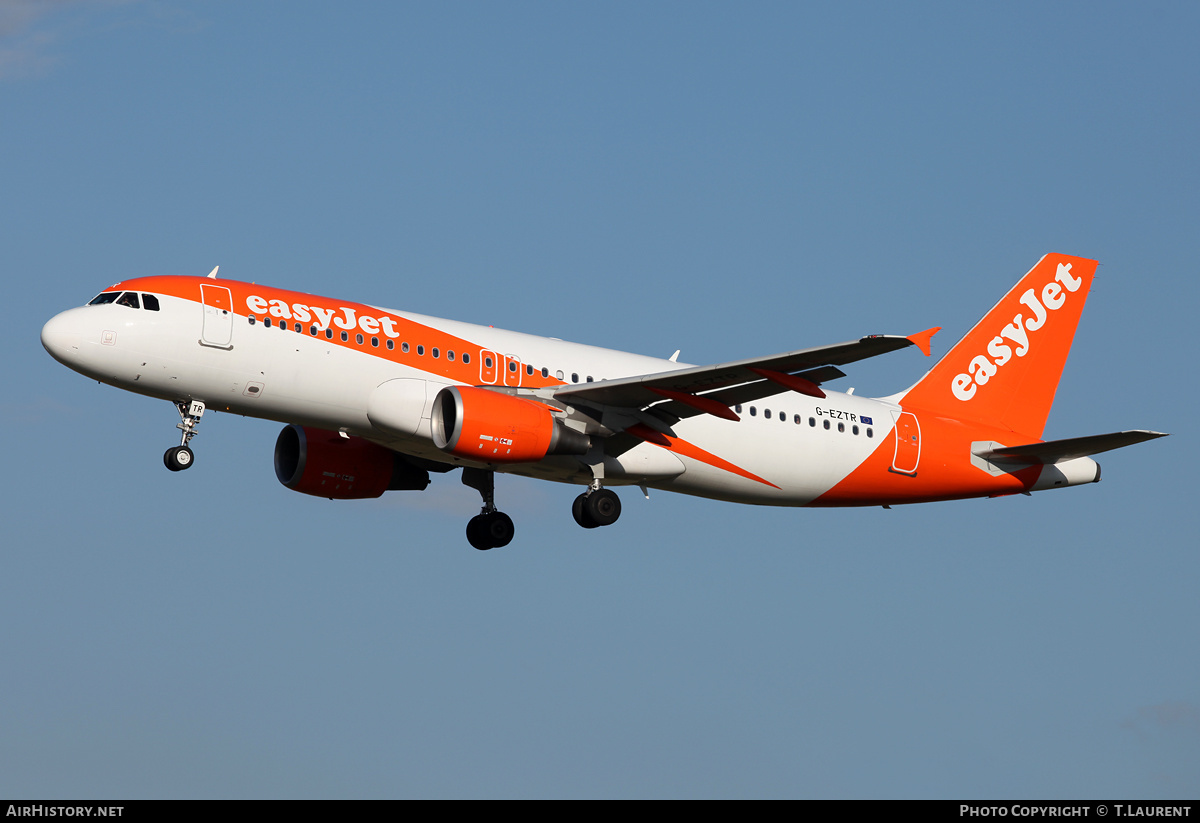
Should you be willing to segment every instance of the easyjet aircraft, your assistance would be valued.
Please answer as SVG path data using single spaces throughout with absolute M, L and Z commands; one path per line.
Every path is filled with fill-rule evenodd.
M 909 336 L 873 335 L 843 343 L 716 365 L 697 366 L 251 284 L 208 277 L 158 276 L 126 280 L 50 320 L 40 333 L 43 346 L 61 363 L 93 379 L 175 404 L 181 417 L 182 440 L 163 457 L 172 472 L 189 468 L 195 458 L 189 444 L 206 409 L 286 422 L 275 444 L 276 476 L 289 489 L 330 499 L 373 498 L 388 490 L 423 490 L 434 473 L 463 468 L 462 481 L 482 494 L 482 512 L 467 523 L 468 542 L 480 550 L 506 545 L 514 535 L 513 523 L 493 503 L 494 471 L 507 472 L 584 486 L 571 511 L 584 529 L 615 523 L 622 508 L 611 486 L 632 485 L 751 504 L 789 506 L 862 506 L 999 496 L 1096 482 L 1101 471 L 1090 455 L 1163 435 L 1139 430 L 1045 442 L 1040 439 L 1097 264 L 1092 260 L 1048 254 L 913 387 L 893 396 L 874 399 L 823 389 L 849 363 L 915 345 L 929 355 L 933 329 Z

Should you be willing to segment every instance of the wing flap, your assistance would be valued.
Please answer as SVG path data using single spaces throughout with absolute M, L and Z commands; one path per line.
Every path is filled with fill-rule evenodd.
M 713 392 L 702 396 L 718 401 L 729 407 L 754 402 L 761 399 L 778 395 L 789 390 L 770 380 L 761 379 L 756 381 Z M 826 366 L 792 375 L 818 385 L 845 376 L 843 372 L 835 366 Z M 703 412 L 678 402 L 670 402 L 654 406 L 653 411 L 657 413 L 665 412 L 680 419 L 694 416 Z

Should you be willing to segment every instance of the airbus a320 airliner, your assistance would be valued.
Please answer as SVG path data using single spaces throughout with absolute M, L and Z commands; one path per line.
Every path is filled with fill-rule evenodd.
M 54 359 L 92 379 L 173 403 L 180 415 L 181 442 L 163 455 L 167 469 L 180 472 L 193 464 L 190 442 L 206 409 L 284 422 L 273 453 L 277 478 L 291 490 L 332 499 L 375 498 L 390 490 L 424 490 L 434 474 L 462 467 L 462 482 L 481 492 L 483 509 L 467 525 L 468 542 L 479 550 L 505 546 L 514 538 L 514 524 L 494 503 L 494 472 L 500 471 L 582 486 L 571 513 L 584 529 L 610 525 L 619 518 L 621 502 L 610 486 L 632 485 L 743 503 L 783 506 L 864 506 L 1001 496 L 1096 482 L 1101 470 L 1089 455 L 1162 436 L 1159 432 L 1135 430 L 1045 442 L 1040 439 L 1097 264 L 1088 259 L 1048 254 L 914 386 L 896 395 L 874 399 L 823 389 L 849 363 L 915 345 L 928 356 L 936 328 L 908 336 L 870 335 L 853 341 L 709 366 L 698 366 L 241 282 L 197 276 L 153 276 L 123 281 L 45 323 L 40 340 Z

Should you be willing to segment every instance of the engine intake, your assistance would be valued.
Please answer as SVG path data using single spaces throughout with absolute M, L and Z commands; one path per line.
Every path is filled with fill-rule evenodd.
M 513 463 L 536 462 L 548 455 L 584 455 L 591 449 L 591 439 L 586 435 L 567 427 L 555 418 L 549 406 L 536 401 L 486 389 L 462 386 L 450 386 L 441 390 L 433 402 L 431 423 L 434 445 L 448 453 L 486 463 Z

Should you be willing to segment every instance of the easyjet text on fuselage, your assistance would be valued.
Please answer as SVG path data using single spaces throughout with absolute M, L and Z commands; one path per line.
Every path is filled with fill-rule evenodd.
M 299 303 L 288 303 L 279 299 L 267 299 L 257 295 L 251 295 L 246 298 L 247 309 L 256 314 L 267 314 L 283 320 L 293 319 L 301 323 L 315 322 L 318 328 L 323 331 L 330 328 L 331 324 L 348 331 L 357 328 L 368 334 L 375 335 L 382 333 L 390 338 L 399 338 L 400 334 L 395 327 L 395 319 L 387 315 L 376 317 L 364 314 L 359 315 L 356 309 L 344 306 L 334 309 Z

